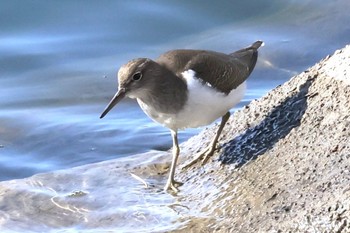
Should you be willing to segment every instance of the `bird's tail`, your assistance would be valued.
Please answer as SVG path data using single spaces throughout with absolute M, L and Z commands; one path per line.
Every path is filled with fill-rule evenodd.
M 264 42 L 259 40 L 255 42 L 251 45 L 247 47 L 234 52 L 233 54 L 232 52 L 232 55 L 235 54 L 243 53 L 248 51 L 251 50 L 256 50 L 262 46 L 264 46 Z
M 260 47 L 264 46 L 264 42 L 260 40 L 259 40 L 255 42 L 250 46 L 250 48 L 257 49 Z
M 258 54 L 258 48 L 264 45 L 264 42 L 259 40 L 259 41 L 254 42 L 253 44 L 248 47 L 242 49 L 230 54 L 233 58 L 237 59 L 248 68 L 250 74 L 254 68 L 257 60 Z

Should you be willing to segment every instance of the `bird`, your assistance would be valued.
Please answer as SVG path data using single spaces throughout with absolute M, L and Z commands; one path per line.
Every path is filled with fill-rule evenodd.
M 258 48 L 262 46 L 263 42 L 259 40 L 249 46 L 229 54 L 208 50 L 180 49 L 167 51 L 154 60 L 147 58 L 139 58 L 133 59 L 121 66 L 118 72 L 118 90 L 100 116 L 102 118 L 117 104 L 126 97 L 136 99 L 142 110 L 152 119 L 170 130 L 173 142 L 172 153 L 172 160 L 169 175 L 164 190 L 177 193 L 182 183 L 175 180 L 175 170 L 180 151 L 178 139 L 178 130 L 189 128 L 195 128 L 208 125 L 221 117 L 221 122 L 215 135 L 208 147 L 196 155 L 192 161 L 184 167 L 190 166 L 202 160 L 203 166 L 214 153 L 219 137 L 230 116 L 229 110 L 239 103 L 244 96 L 246 88 L 246 80 L 254 69 L 258 56 Z

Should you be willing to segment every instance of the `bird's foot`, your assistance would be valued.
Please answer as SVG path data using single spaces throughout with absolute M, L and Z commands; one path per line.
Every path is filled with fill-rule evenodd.
M 168 181 L 165 186 L 164 189 L 166 191 L 172 190 L 172 191 L 176 193 L 180 191 L 179 190 L 178 187 L 184 185 L 182 184 L 184 183 L 173 180 L 168 180 Z
M 190 162 L 182 167 L 182 169 L 185 169 L 191 166 L 201 160 L 202 160 L 202 165 L 205 165 L 209 158 L 214 154 L 215 149 L 216 148 L 211 145 L 210 145 L 202 151 L 200 153 L 196 154 L 195 158 Z

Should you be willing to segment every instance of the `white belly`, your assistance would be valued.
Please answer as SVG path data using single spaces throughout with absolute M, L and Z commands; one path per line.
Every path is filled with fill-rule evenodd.
M 245 82 L 232 91 L 227 95 L 212 88 L 208 85 L 204 85 L 195 78 L 192 70 L 184 71 L 183 75 L 187 82 L 188 90 L 188 99 L 183 109 L 176 114 L 149 114 L 153 107 L 146 105 L 138 99 L 138 102 L 147 115 L 154 120 L 168 128 L 175 130 L 187 128 L 193 128 L 208 125 L 223 115 L 238 103 L 239 103 L 244 96 L 246 86 Z

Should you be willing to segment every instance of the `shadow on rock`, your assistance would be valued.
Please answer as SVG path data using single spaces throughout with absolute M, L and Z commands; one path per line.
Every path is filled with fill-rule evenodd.
M 301 119 L 307 108 L 307 100 L 309 88 L 316 77 L 317 76 L 309 76 L 305 83 L 300 86 L 298 92 L 293 95 L 288 97 L 271 111 L 261 123 L 251 128 L 248 128 L 245 132 L 226 143 L 222 147 L 223 151 L 219 159 L 223 164 L 233 164 L 237 167 L 239 167 L 263 154 L 270 149 L 281 139 L 288 135 L 289 132 L 294 128 L 300 125 Z

